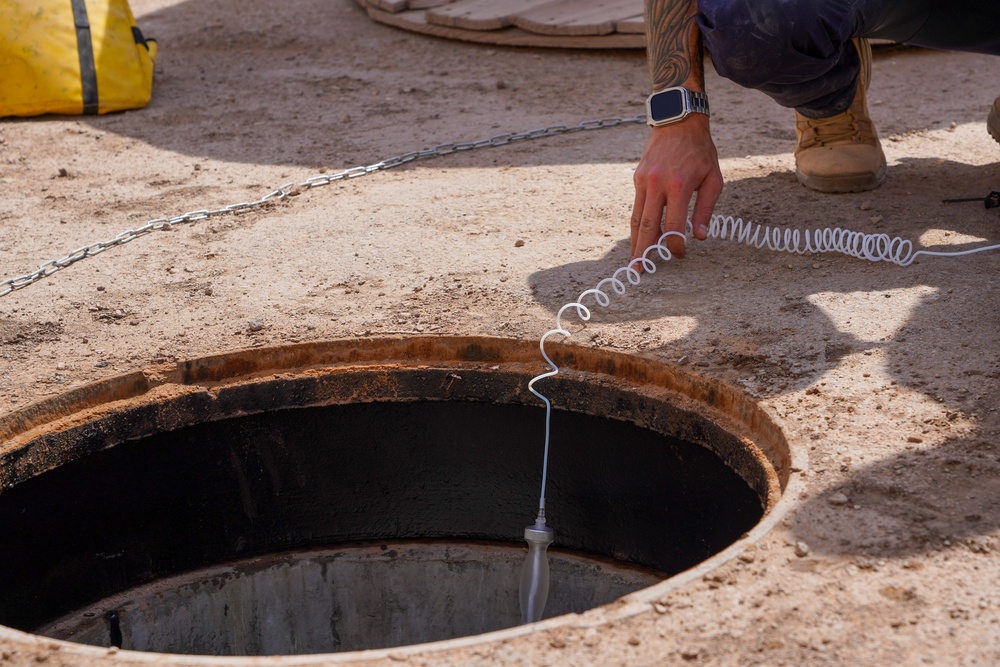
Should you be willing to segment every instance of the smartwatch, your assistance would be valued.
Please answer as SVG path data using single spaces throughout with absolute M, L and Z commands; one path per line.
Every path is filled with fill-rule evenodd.
M 655 92 L 648 97 L 646 102 L 647 114 L 647 123 L 651 126 L 660 126 L 679 122 L 691 113 L 701 113 L 709 116 L 709 107 L 708 98 L 705 93 L 691 91 L 683 87 L 678 86 Z

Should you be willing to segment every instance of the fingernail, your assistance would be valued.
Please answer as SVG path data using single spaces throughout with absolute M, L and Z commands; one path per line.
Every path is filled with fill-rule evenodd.
M 701 235 L 707 235 L 707 226 L 701 223 L 698 227 L 698 233 Z

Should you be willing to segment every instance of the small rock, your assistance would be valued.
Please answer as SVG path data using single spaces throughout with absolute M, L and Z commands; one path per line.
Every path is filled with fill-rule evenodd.
M 801 558 L 808 556 L 810 552 L 810 548 L 803 542 L 797 542 L 794 549 L 795 555 Z
M 522 247 L 525 245 L 525 241 L 520 239 L 515 242 L 514 247 Z
M 248 321 L 248 330 L 252 332 L 256 332 L 262 330 L 264 326 L 263 322 L 260 318 L 256 318 Z
M 838 492 L 833 494 L 828 498 L 828 502 L 833 505 L 839 506 L 848 504 L 850 500 L 848 496 L 841 492 Z
M 907 438 L 907 442 L 910 443 L 919 444 L 923 442 L 922 438 L 915 436 L 911 436 Z

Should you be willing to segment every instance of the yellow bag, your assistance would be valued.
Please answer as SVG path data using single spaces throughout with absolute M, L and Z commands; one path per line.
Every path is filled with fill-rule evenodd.
M 75 115 L 84 114 L 100 114 L 145 106 L 151 98 L 153 70 L 157 49 L 156 41 L 145 39 L 136 24 L 127 0 L 0 0 L 0 116 L 30 116 L 48 113 Z

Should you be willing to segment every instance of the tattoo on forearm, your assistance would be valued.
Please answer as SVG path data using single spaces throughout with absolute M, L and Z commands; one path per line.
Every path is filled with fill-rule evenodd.
M 646 0 L 645 18 L 651 78 L 654 90 L 684 84 L 693 75 L 699 83 L 703 81 L 703 69 L 700 33 L 696 23 L 697 4 L 692 0 Z

